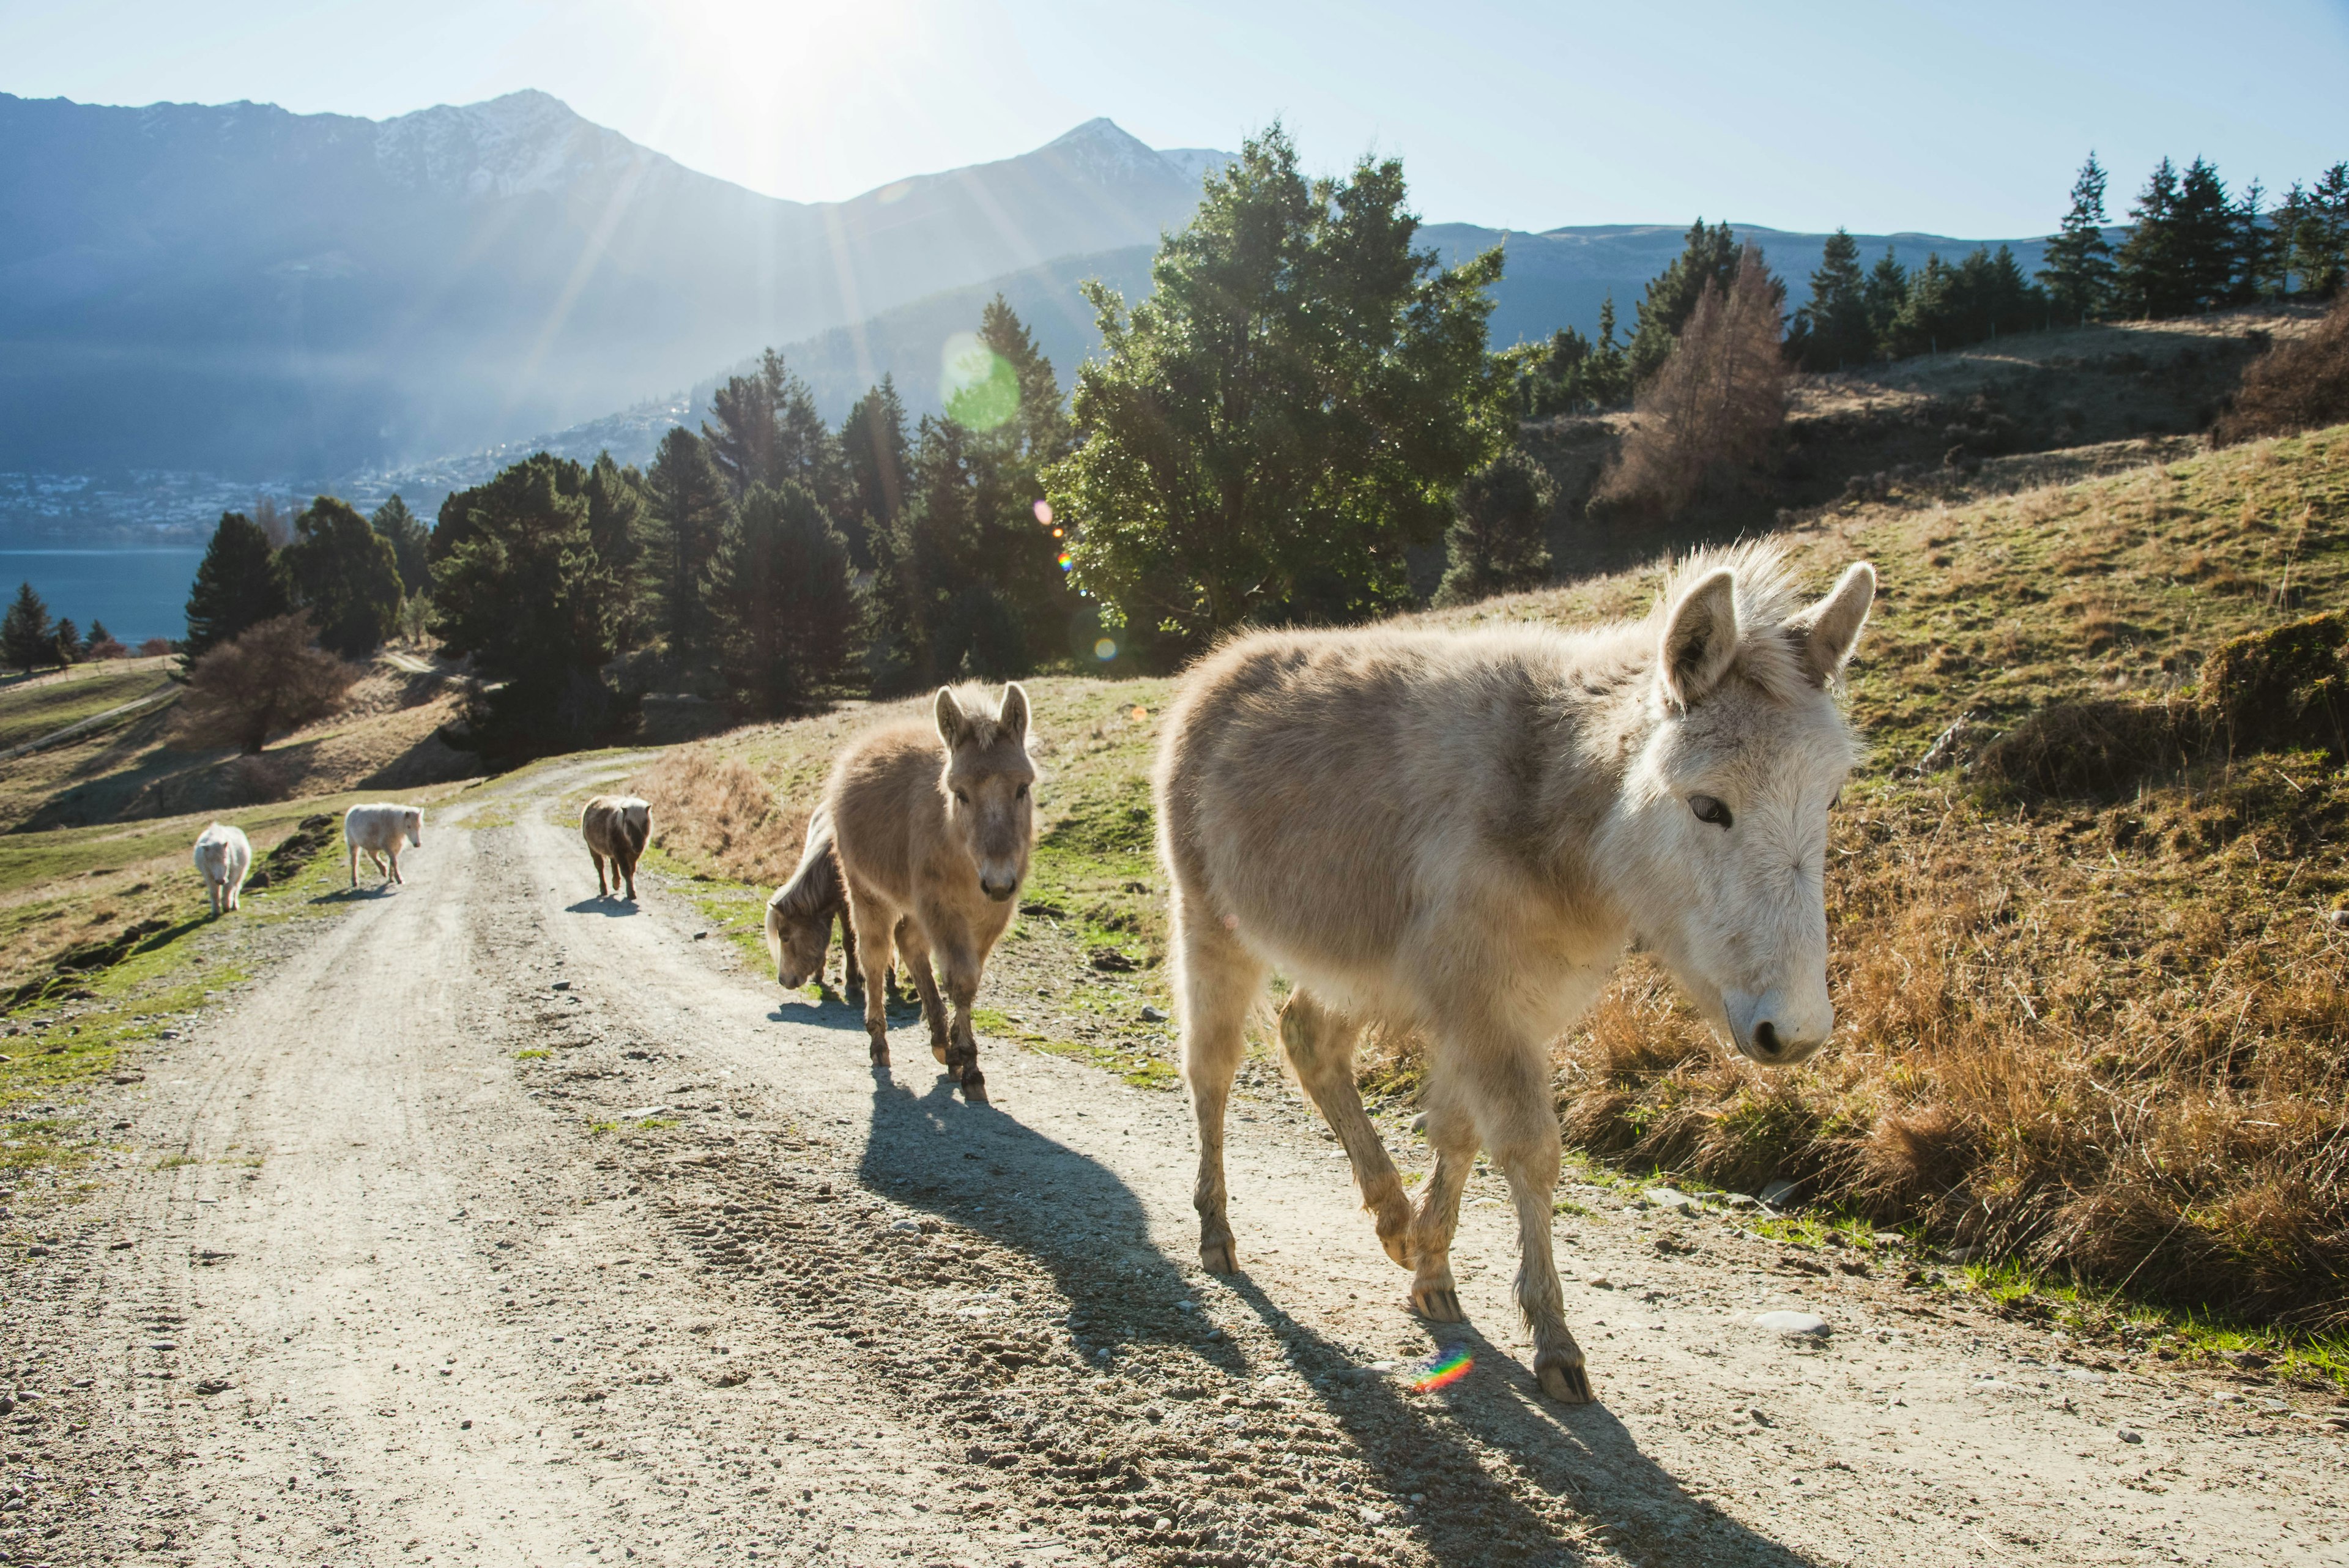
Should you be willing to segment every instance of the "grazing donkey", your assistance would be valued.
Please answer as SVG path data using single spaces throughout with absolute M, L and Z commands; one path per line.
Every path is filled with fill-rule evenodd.
M 807 825 L 802 858 L 791 879 L 776 889 L 768 901 L 765 920 L 766 944 L 775 965 L 777 981 L 784 991 L 797 991 L 811 980 L 822 979 L 833 919 L 840 920 L 844 959 L 843 994 L 859 997 L 863 989 L 854 929 L 835 847 L 835 837 L 828 811 L 818 809 Z M 933 1009 L 936 1005 L 934 987 L 929 993 Z
M 833 825 L 864 979 L 865 1016 L 874 1064 L 887 1065 L 885 979 L 894 949 L 902 950 L 931 1023 L 933 1054 L 957 1073 L 967 1100 L 987 1099 L 969 1015 L 986 959 L 1013 916 L 1017 893 L 1028 868 L 1034 831 L 1031 787 L 1038 773 L 1027 751 L 1030 704 L 1021 686 L 1007 684 L 999 705 L 978 691 L 937 691 L 935 729 L 914 722 L 878 730 L 861 738 L 840 757 L 825 787 L 823 808 Z M 950 1029 L 944 1027 L 932 971 L 935 955 L 955 1011 Z
M 582 808 L 580 822 L 582 834 L 596 869 L 599 899 L 617 893 L 625 877 L 626 901 L 636 903 L 633 875 L 649 837 L 649 803 L 633 795 L 601 795 L 590 798 Z M 610 888 L 606 889 L 605 872 L 607 860 L 610 866 Z
M 1565 1324 L 1550 1238 L 1561 1139 L 1551 1097 L 1548 1046 L 1586 1011 L 1630 942 L 1657 954 L 1729 1045 L 1764 1066 L 1802 1062 L 1831 1032 L 1823 886 L 1828 810 L 1858 752 L 1830 693 L 1873 601 L 1874 572 L 1856 564 L 1823 600 L 1803 607 L 1780 552 L 1766 545 L 1700 555 L 1679 567 L 1651 618 L 1571 635 L 1553 630 L 1266 632 L 1230 641 L 1185 675 L 1171 711 L 1155 777 L 1160 852 L 1171 877 L 1183 1062 L 1202 1138 L 1195 1196 L 1204 1263 L 1219 1273 L 1237 1269 L 1223 1166 L 1224 1116 L 1249 1009 L 1274 965 L 1296 984 L 1278 1023 L 1288 1060 L 1344 1146 L 1386 1251 L 1413 1272 L 1412 1303 L 1431 1321 L 1462 1318 L 1448 1256 L 1463 1187 L 1481 1141 L 1510 1184 L 1521 1233 L 1516 1296 L 1533 1332 L 1539 1386 L 1564 1401 L 1592 1397 L 1584 1355 Z M 1418 1031 L 1428 1044 L 1427 1126 L 1435 1168 L 1415 1213 L 1355 1090 L 1351 1054 L 1361 1028 L 1371 1022 Z
M 250 872 L 253 856 L 249 838 L 240 828 L 214 822 L 201 834 L 193 848 L 193 864 L 205 880 L 211 913 L 215 916 L 240 909 L 241 889 Z
M 379 874 L 386 876 L 388 883 L 404 883 L 398 864 L 401 843 L 421 847 L 422 809 L 393 803 L 355 805 L 347 811 L 344 821 L 351 888 L 357 887 L 357 868 L 360 854 L 364 851 Z

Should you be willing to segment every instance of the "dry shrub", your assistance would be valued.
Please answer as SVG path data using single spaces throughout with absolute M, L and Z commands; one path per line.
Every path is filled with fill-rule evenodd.
M 796 867 L 810 811 L 781 801 L 774 790 L 741 762 L 719 756 L 706 746 L 689 746 L 668 752 L 630 783 L 630 788 L 651 803 L 655 845 L 688 855 L 695 862 L 735 880 L 763 886 L 780 886 Z
M 2180 766 L 2205 737 L 2199 710 L 2187 703 L 2136 702 L 2116 700 L 2058 703 L 2033 713 L 2013 730 L 1989 742 L 1972 763 L 1976 779 L 2036 794 L 2106 797 L 2126 794 L 2148 774 Z
M 1637 395 L 1633 426 L 1597 490 L 1600 500 L 1654 506 L 1668 517 L 1680 512 L 1709 484 L 1764 457 L 1786 420 L 1788 371 L 1779 343 L 1783 289 L 1770 278 L 1758 251 L 1749 246 L 1743 251 L 1739 272 L 1726 294 L 1709 282 L 1670 358 Z
M 2349 295 L 2344 295 L 2310 334 L 2279 344 L 2247 368 L 2233 404 L 2212 427 L 2212 441 L 2219 447 L 2349 421 Z
M 2211 653 L 2201 669 L 2199 685 L 2203 699 L 2236 749 L 2307 745 L 2342 754 L 2349 752 L 2349 665 L 2344 659 L 2344 643 L 2349 643 L 2349 620 L 2330 612 L 2225 642 Z
M 234 745 L 249 755 L 258 755 L 270 737 L 286 733 L 339 711 L 361 670 L 316 647 L 315 630 L 305 614 L 264 620 L 195 660 L 189 670 L 186 697 L 180 705 L 179 735 L 195 746 Z

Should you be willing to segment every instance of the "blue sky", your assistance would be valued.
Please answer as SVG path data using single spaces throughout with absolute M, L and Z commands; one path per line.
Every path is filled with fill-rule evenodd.
M 1772 6 L 1687 0 L 1674 6 L 1232 0 L 1102 5 L 1056 0 L 657 3 L 652 0 L 0 0 L 0 91 L 111 103 L 251 99 L 378 118 L 533 86 L 696 169 L 796 200 L 838 199 L 912 173 L 1011 155 L 1102 114 L 1156 146 L 1226 146 L 1279 116 L 1317 167 L 1338 168 L 1366 151 L 1401 155 L 1423 215 L 1516 227 L 1717 217 L 1797 229 L 1922 230 L 1979 237 L 2044 233 L 2059 216 L 2074 170 L 2092 145 L 2113 171 L 2116 210 L 2158 156 L 2210 156 L 2232 182 L 2258 175 L 2273 190 L 2349 154 L 2349 4 L 2296 0 L 2112 5 L 1889 3 Z

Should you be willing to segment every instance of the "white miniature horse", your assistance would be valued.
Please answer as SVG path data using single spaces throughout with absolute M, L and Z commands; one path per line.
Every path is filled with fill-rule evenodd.
M 253 857 L 249 838 L 240 828 L 214 822 L 201 834 L 193 847 L 193 864 L 205 880 L 211 913 L 215 916 L 240 909 L 241 889 L 250 873 Z
M 1217 1272 L 1237 1267 L 1223 1167 L 1224 1116 L 1248 1012 L 1274 966 L 1296 984 L 1278 1021 L 1285 1054 L 1344 1146 L 1386 1251 L 1413 1272 L 1413 1306 L 1432 1321 L 1462 1317 L 1448 1257 L 1463 1186 L 1481 1141 L 1510 1184 L 1521 1233 L 1516 1296 L 1532 1329 L 1539 1386 L 1560 1400 L 1592 1397 L 1584 1355 L 1565 1325 L 1550 1236 L 1561 1139 L 1552 1100 L 1549 1046 L 1585 1012 L 1631 942 L 1657 954 L 1729 1044 L 1765 1066 L 1800 1063 L 1831 1033 L 1823 887 L 1829 808 L 1858 752 L 1831 693 L 1873 602 L 1874 572 L 1856 564 L 1822 601 L 1801 605 L 1777 549 L 1749 546 L 1696 556 L 1674 573 L 1651 618 L 1576 634 L 1527 627 L 1464 633 L 1392 629 L 1259 633 L 1227 643 L 1185 675 L 1171 710 L 1155 779 L 1161 855 L 1170 873 L 1183 1063 L 1202 1139 L 1196 1189 L 1203 1262 Z M 1415 1213 L 1355 1090 L 1351 1054 L 1361 1027 L 1374 1022 L 1419 1032 L 1428 1047 L 1427 1131 L 1436 1165 Z
M 423 815 L 421 808 L 392 803 L 354 805 L 345 815 L 344 828 L 349 863 L 350 887 L 357 887 L 357 868 L 360 853 L 365 852 L 379 875 L 385 876 L 388 883 L 403 883 L 398 862 L 402 841 L 420 848 Z

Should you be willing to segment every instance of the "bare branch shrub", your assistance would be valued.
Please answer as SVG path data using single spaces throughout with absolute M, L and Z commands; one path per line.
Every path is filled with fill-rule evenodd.
M 2220 418 L 2212 431 L 2212 443 L 2222 447 L 2257 439 L 2349 421 L 2349 294 L 2345 294 L 2311 334 L 2279 344 L 2247 368 L 2233 406 Z
M 1600 500 L 1654 507 L 1667 516 L 1678 514 L 1709 484 L 1763 456 L 1785 421 L 1787 368 L 1781 346 L 1782 287 L 1770 276 L 1757 250 L 1744 248 L 1734 281 L 1726 293 L 1709 281 L 1670 358 L 1636 394 L 1633 426 L 1596 493 Z
M 236 745 L 248 754 L 258 754 L 271 736 L 286 733 L 339 711 L 360 670 L 316 647 L 315 632 L 306 616 L 297 614 L 264 621 L 197 659 L 190 670 L 177 731 L 182 742 L 198 746 Z

